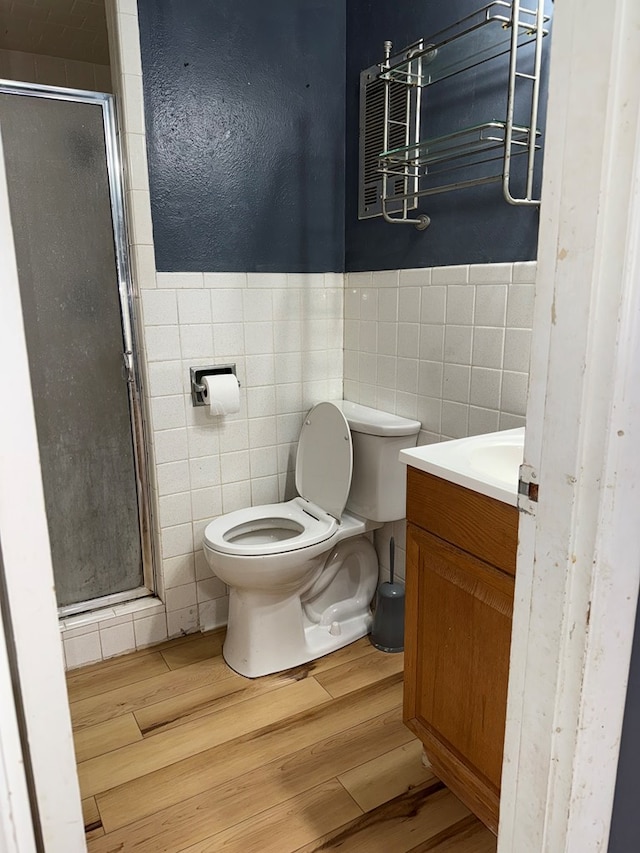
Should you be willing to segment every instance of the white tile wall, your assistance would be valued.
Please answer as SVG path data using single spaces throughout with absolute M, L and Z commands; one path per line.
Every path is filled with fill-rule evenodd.
M 421 443 L 466 435 L 489 423 L 501 428 L 524 416 L 532 319 L 535 263 L 464 265 L 424 269 L 349 274 L 346 278 L 344 300 L 344 397 L 367 404 L 389 409 L 407 417 L 416 411 L 423 424 Z
M 536 262 L 508 264 L 462 265 L 436 268 L 349 274 L 345 281 L 344 308 L 344 398 L 409 417 L 417 417 L 423 424 L 418 443 L 428 443 L 524 425 Z M 396 543 L 396 566 L 400 577 L 404 577 L 404 521 L 386 526 L 374 536 L 384 574 L 388 573 L 388 541 L 393 535 Z
M 322 274 L 305 275 L 157 273 L 157 289 L 142 292 L 142 320 L 148 360 L 148 388 L 153 429 L 152 442 L 156 457 L 158 520 L 164 594 L 170 635 L 226 622 L 227 592 L 201 559 L 198 582 L 194 573 L 194 557 L 201 555 L 202 529 L 216 515 L 249 505 L 278 501 L 290 497 L 296 442 L 304 413 L 318 400 L 342 397 L 343 294 L 342 277 Z M 241 413 L 223 418 L 212 418 L 206 409 L 192 407 L 188 381 L 190 367 L 213 362 L 236 364 L 241 388 Z
M 164 604 L 156 598 L 146 598 L 84 614 L 80 614 L 61 620 L 60 625 L 61 635 L 67 668 L 70 669 L 140 649 L 167 639 L 167 618 Z
M 0 49 L 0 78 L 33 83 L 102 92 L 112 92 L 111 76 L 109 66 L 25 52 Z

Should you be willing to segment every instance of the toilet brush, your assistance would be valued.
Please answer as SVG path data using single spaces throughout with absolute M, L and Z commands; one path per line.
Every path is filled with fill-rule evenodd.
M 403 584 L 395 583 L 394 578 L 395 544 L 393 536 L 390 540 L 390 581 L 380 584 L 378 591 L 372 630 L 370 637 L 371 642 L 376 648 L 389 653 L 400 652 L 404 650 L 404 615 L 405 589 Z

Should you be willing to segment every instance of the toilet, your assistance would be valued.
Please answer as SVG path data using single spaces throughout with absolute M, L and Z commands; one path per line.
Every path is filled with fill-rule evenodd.
M 399 449 L 415 446 L 421 423 L 346 401 L 317 403 L 306 416 L 299 436 L 294 482 L 299 496 L 287 502 L 252 507 L 225 514 L 210 522 L 204 530 L 203 549 L 212 572 L 230 587 L 228 625 L 223 650 L 225 661 L 239 674 L 252 678 L 298 666 L 351 643 L 370 632 L 372 617 L 370 605 L 378 584 L 378 559 L 368 534 L 386 522 L 405 518 L 405 470 L 398 460 Z

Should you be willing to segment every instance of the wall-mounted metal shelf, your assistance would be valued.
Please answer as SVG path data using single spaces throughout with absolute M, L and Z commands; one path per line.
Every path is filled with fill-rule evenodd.
M 512 3 L 507 0 L 496 0 L 429 37 L 421 40 L 424 44 L 423 49 L 412 51 L 410 60 L 405 59 L 406 49 L 391 59 L 389 69 L 381 71 L 380 78 L 403 82 L 413 86 L 425 87 L 472 68 L 480 64 L 510 52 L 512 48 Z M 517 49 L 536 42 L 538 9 L 532 10 L 519 7 L 516 16 Z M 543 36 L 549 33 L 543 26 L 550 20 L 547 16 L 542 16 Z M 415 62 L 423 59 L 420 73 L 416 72 Z
M 533 196 L 536 152 L 540 149 L 541 134 L 537 127 L 543 38 L 548 34 L 549 17 L 544 15 L 544 0 L 532 0 L 534 8 L 524 8 L 518 0 L 494 0 L 449 27 L 419 41 L 392 55 L 390 42 L 385 42 L 385 58 L 379 65 L 378 80 L 384 85 L 384 97 L 380 98 L 383 132 L 377 170 L 381 177 L 380 214 L 390 223 L 413 224 L 423 230 L 431 221 L 423 214 L 408 216 L 420 197 L 501 181 L 505 200 L 512 205 L 538 205 L 540 201 Z M 446 134 L 426 139 L 420 129 L 429 119 L 428 102 L 421 121 L 413 121 L 416 134 L 401 147 L 392 147 L 399 118 L 397 113 L 397 88 L 399 84 L 409 92 L 426 88 L 507 54 L 509 58 L 509 70 L 505 80 L 507 108 L 504 121 L 492 120 L 470 127 L 456 128 Z M 511 163 L 518 154 L 526 154 L 526 174 L 524 190 L 518 194 L 511 188 Z M 519 60 L 522 48 L 531 45 L 528 68 L 524 70 Z M 528 125 L 515 125 L 516 100 L 519 112 L 528 114 Z
M 504 149 L 506 134 L 506 122 L 492 121 L 459 130 L 443 136 L 427 139 L 415 144 L 383 152 L 380 159 L 385 163 L 380 172 L 389 179 L 404 177 L 408 173 L 419 182 L 421 176 L 430 178 L 427 186 L 424 182 L 416 192 L 407 194 L 407 199 L 419 198 L 469 186 L 501 181 L 503 176 Z M 435 183 L 437 176 L 466 171 L 490 163 L 495 164 L 494 170 L 480 177 L 464 178 L 443 184 Z M 511 138 L 512 156 L 528 153 L 530 134 L 529 128 L 513 125 Z M 395 203 L 402 197 L 394 193 Z M 540 137 L 539 130 L 534 136 Z M 541 146 L 535 144 L 536 150 Z

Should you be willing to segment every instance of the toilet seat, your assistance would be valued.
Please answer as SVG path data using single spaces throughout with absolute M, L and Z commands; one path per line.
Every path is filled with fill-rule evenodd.
M 270 504 L 238 510 L 221 516 L 208 524 L 204 533 L 204 544 L 217 553 L 241 556 L 269 556 L 305 549 L 329 540 L 337 533 L 351 484 L 353 457 L 351 434 L 347 420 L 338 406 L 329 402 L 322 402 L 313 407 L 304 420 L 298 444 L 295 473 L 296 487 L 300 496 L 286 503 Z
M 220 553 L 241 556 L 267 556 L 304 549 L 329 540 L 337 533 L 339 526 L 335 518 L 302 498 L 296 498 L 288 502 L 263 505 L 234 511 L 218 518 L 208 524 L 204 533 L 204 542 L 209 548 Z

